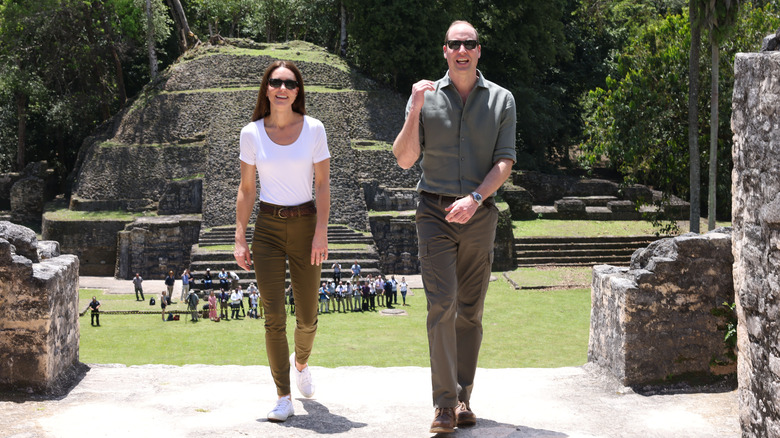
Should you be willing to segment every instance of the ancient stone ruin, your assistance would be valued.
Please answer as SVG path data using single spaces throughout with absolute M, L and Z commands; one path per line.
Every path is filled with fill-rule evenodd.
M 722 371 L 717 365 L 729 362 L 729 349 L 724 341 L 724 333 L 727 321 L 724 317 L 730 311 L 723 303 L 733 303 L 734 292 L 732 279 L 731 230 L 725 227 L 703 235 L 689 233 L 679 237 L 662 239 L 634 252 L 630 268 L 622 268 L 605 265 L 595 266 L 593 272 L 591 321 L 588 360 L 608 369 L 626 386 L 635 386 L 671 383 L 677 380 L 697 380 L 712 381 Z
M 3 316 L 0 320 L 0 390 L 27 390 L 35 392 L 56 392 L 67 386 L 78 372 L 79 364 L 78 286 L 79 264 L 78 258 L 73 255 L 60 255 L 57 242 L 45 241 L 38 242 L 34 231 L 2 220 L 0 224 L 0 306 L 3 310 Z
M 780 158 L 780 51 L 769 52 L 737 54 L 735 61 L 735 77 L 732 119 L 733 142 L 732 205 L 734 271 L 734 281 L 737 298 L 738 328 L 738 367 L 740 418 L 743 436 L 780 437 L 780 338 L 777 333 L 780 319 Z

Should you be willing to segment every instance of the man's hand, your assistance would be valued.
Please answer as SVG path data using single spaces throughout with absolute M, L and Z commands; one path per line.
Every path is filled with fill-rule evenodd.
M 419 113 L 419 112 L 423 106 L 425 98 L 423 94 L 427 91 L 435 91 L 434 82 L 430 80 L 422 80 L 415 83 L 412 87 L 412 99 L 410 111 L 410 114 L 414 113 L 415 114 Z
M 449 212 L 445 218 L 448 222 L 463 224 L 466 224 L 476 212 L 479 206 L 475 200 L 470 195 L 457 200 L 444 209 Z

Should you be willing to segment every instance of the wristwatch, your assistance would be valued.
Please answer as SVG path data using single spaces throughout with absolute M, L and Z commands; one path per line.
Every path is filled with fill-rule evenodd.
M 483 201 L 483 197 L 477 192 L 475 191 L 470 193 L 471 196 L 474 201 L 477 202 L 478 206 L 481 206 Z

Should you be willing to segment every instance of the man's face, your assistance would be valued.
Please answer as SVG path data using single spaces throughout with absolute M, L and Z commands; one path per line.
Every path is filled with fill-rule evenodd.
M 450 49 L 446 43 L 443 47 L 444 56 L 447 61 L 450 72 L 472 72 L 476 73 L 477 64 L 481 54 L 481 46 L 479 45 L 475 48 L 471 50 L 467 49 L 465 44 L 461 44 L 457 49 Z M 454 25 L 450 28 L 447 36 L 447 40 L 455 40 L 464 41 L 477 39 L 476 32 L 472 27 L 464 23 Z

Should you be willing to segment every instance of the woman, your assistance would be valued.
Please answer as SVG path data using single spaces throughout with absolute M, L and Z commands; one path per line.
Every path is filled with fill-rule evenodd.
M 165 321 L 165 312 L 167 305 L 167 301 L 166 292 L 162 291 L 161 295 L 160 300 L 162 311 L 162 321 Z
M 297 67 L 289 61 L 274 61 L 264 73 L 251 123 L 241 130 L 240 172 L 241 176 L 236 206 L 235 260 L 246 271 L 253 262 L 265 313 L 266 347 L 270 368 L 277 390 L 278 399 L 275 407 L 267 414 L 270 421 L 284 421 L 294 414 L 290 386 L 290 368 L 294 370 L 298 390 L 306 397 L 312 397 L 314 390 L 308 363 L 317 327 L 317 296 L 322 264 L 327 258 L 327 228 L 330 208 L 329 167 L 330 158 L 325 130 L 321 122 L 306 115 L 303 79 Z M 295 349 L 287 361 L 289 351 L 286 329 L 284 298 L 285 282 L 285 255 L 289 261 L 290 277 L 296 308 Z M 256 197 L 261 201 L 253 235 L 251 258 L 245 235 Z M 259 175 L 260 193 L 257 197 L 256 179 Z M 312 200 L 312 181 L 316 197 Z
M 210 320 L 214 321 L 218 319 L 217 316 L 217 307 L 216 302 L 217 302 L 215 294 L 213 290 L 211 290 L 208 298 L 209 316 Z

